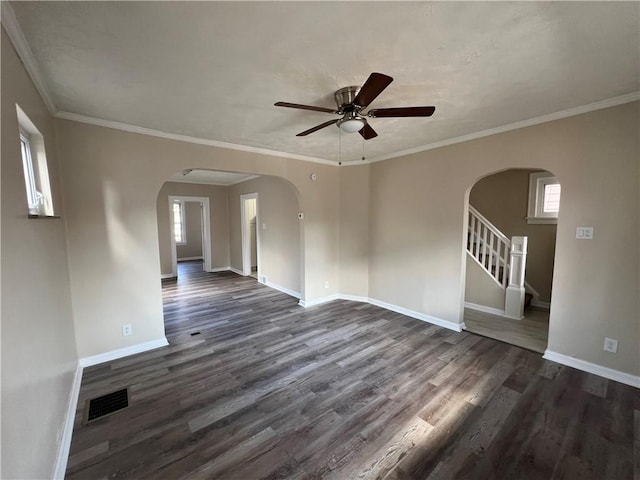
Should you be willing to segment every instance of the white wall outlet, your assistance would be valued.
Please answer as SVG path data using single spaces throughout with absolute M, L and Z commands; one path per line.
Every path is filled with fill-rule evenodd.
M 327 289 L 329 288 L 329 282 L 327 279 L 324 283 L 324 288 Z
M 122 326 L 122 335 L 124 336 L 128 336 L 132 335 L 132 326 L 131 324 L 127 324 Z
M 589 240 L 593 239 L 593 227 L 577 227 L 576 232 L 576 238 L 579 239 Z
M 609 352 L 616 353 L 617 353 L 618 345 L 618 341 L 619 340 L 606 337 L 605 336 L 604 343 L 604 350 Z
M 259 277 L 259 282 L 265 284 L 267 283 L 267 277 L 263 275 L 262 275 L 260 276 Z

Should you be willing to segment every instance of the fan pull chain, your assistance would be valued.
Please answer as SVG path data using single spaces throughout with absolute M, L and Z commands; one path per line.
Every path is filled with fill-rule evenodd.
M 342 145 L 341 147 L 342 141 L 342 129 L 339 129 L 339 158 L 338 165 L 341 166 L 342 164 L 342 159 L 341 161 L 342 155 L 341 157 L 342 151 Z

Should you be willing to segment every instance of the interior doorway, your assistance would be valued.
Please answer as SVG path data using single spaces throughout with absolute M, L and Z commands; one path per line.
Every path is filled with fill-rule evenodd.
M 179 273 L 178 260 L 197 261 L 197 255 L 188 255 L 189 251 L 194 254 L 194 250 L 185 250 L 183 256 L 178 256 L 178 248 L 188 246 L 188 240 L 195 235 L 199 235 L 198 241 L 192 243 L 199 246 L 198 252 L 201 252 L 202 269 L 207 272 L 212 270 L 211 248 L 210 211 L 209 197 L 176 196 L 169 196 L 169 208 L 172 270 L 172 276 L 177 277 Z M 189 221 L 195 216 L 200 228 L 192 228 L 189 233 Z M 197 210 L 190 208 L 197 205 Z
M 464 321 L 466 330 L 535 351 L 543 354 L 547 348 L 557 225 L 560 202 L 560 182 L 552 173 L 538 169 L 508 169 L 488 175 L 476 181 L 469 191 L 466 219 L 464 254 L 465 258 Z
M 260 254 L 259 227 L 259 223 L 258 193 L 249 193 L 240 196 L 241 216 L 242 257 L 242 274 L 246 276 L 252 276 L 257 279 L 259 278 Z

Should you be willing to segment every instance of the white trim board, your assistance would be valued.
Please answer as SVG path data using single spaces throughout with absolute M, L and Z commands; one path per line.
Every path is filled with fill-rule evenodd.
M 258 278 L 258 282 L 264 285 L 279 291 L 295 298 L 300 299 L 301 297 L 300 292 L 298 292 L 294 291 L 282 286 L 269 281 L 268 279 L 265 279 L 265 281 L 260 281 Z
M 491 314 L 496 315 L 507 318 L 510 318 L 505 316 L 505 311 L 500 309 L 495 308 L 464 301 L 464 307 L 467 308 L 478 311 Z
M 138 344 L 133 345 L 119 349 L 87 357 L 81 358 L 79 361 L 80 366 L 84 368 L 136 354 L 144 352 L 169 345 L 166 336 L 158 339 Z
M 168 273 L 170 274 L 161 274 L 161 279 L 164 279 L 177 278 L 177 275 L 172 273 Z
M 183 135 L 164 132 L 144 127 L 91 117 L 74 113 L 60 111 L 54 114 L 57 118 L 124 131 L 178 141 L 221 148 L 232 150 L 241 151 L 282 158 L 287 158 L 315 163 L 337 166 L 337 162 L 319 158 L 254 147 Z
M 232 272 L 242 276 L 245 276 L 243 272 L 242 271 L 237 269 L 238 268 L 230 267 L 229 266 L 229 270 Z
M 464 327 L 464 323 L 460 324 L 435 317 L 422 313 L 384 302 L 373 298 L 369 298 L 369 303 L 416 319 L 443 327 L 460 333 Z
M 406 156 L 420 152 L 469 141 L 493 135 L 553 121 L 594 111 L 640 100 L 640 91 L 639 91 L 615 97 L 564 110 L 516 122 L 485 130 L 447 139 L 429 144 L 366 160 L 365 162 L 343 162 L 343 166 L 349 166 L 349 163 L 356 165 L 360 165 L 364 163 L 373 163 L 399 157 Z
M 214 273 L 226 271 L 230 271 L 232 269 L 228 266 L 223 266 L 225 267 L 214 267 L 207 271 L 210 273 Z
M 335 294 L 308 301 L 304 300 L 300 300 L 299 305 L 306 308 L 337 300 L 344 300 L 368 303 L 413 318 L 449 329 L 460 333 L 465 327 L 464 323 L 460 324 L 435 317 L 419 312 L 408 309 L 379 300 L 367 297 L 344 294 Z
M 199 260 L 203 260 L 203 256 L 193 256 L 191 257 L 185 257 L 177 258 L 177 262 L 184 261 Z
M 45 105 L 51 115 L 55 115 L 57 110 L 51 95 L 43 78 L 32 51 L 16 18 L 15 13 L 9 2 L 3 2 L 0 10 L 2 23 L 11 41 L 29 76 L 33 82 Z
M 75 417 L 82 378 L 83 368 L 78 361 L 76 368 L 73 381 L 69 395 L 67 408 L 61 436 L 52 479 L 56 480 L 60 479 L 64 479 L 69 456 L 72 434 L 75 421 Z
M 307 308 L 319 305 L 340 299 L 340 294 L 333 294 L 331 295 L 311 300 L 300 299 L 299 304 L 301 306 Z
M 543 358 L 552 361 L 583 371 L 625 384 L 633 387 L 640 388 L 640 376 L 635 376 L 630 374 L 606 367 L 573 357 L 558 353 L 548 349 L 544 353 Z

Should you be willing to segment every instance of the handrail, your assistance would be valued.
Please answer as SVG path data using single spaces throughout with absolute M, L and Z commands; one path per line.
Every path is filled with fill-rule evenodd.
M 468 237 L 467 244 L 467 251 L 496 283 L 504 289 L 507 288 L 510 257 L 510 250 L 511 244 L 510 240 L 473 207 L 469 205 Z
M 469 204 L 469 212 L 476 216 L 478 218 L 498 237 L 506 243 L 510 245 L 510 239 L 504 235 L 504 234 L 476 209 Z

